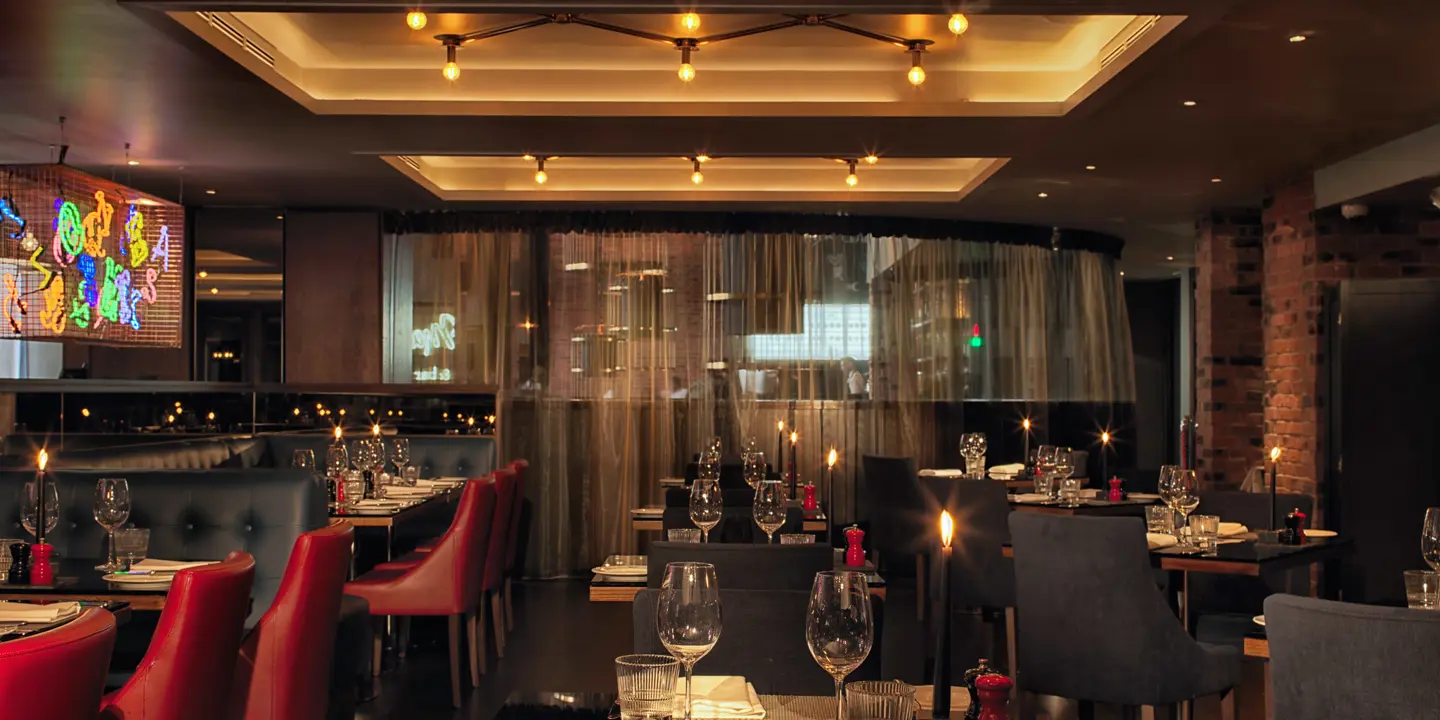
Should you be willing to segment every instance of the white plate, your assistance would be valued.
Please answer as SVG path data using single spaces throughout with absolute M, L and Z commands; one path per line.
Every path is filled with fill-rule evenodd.
M 1322 538 L 1337 537 L 1338 534 L 1334 531 L 1321 529 L 1308 529 L 1304 531 L 1306 536 L 1312 538 Z
M 174 574 L 138 575 L 113 574 L 105 574 L 102 579 L 108 582 L 127 585 L 169 585 L 174 579 Z
M 1251 618 L 1254 623 L 1263 627 L 1266 625 L 1265 616 L 1263 615 L 1258 615 Z

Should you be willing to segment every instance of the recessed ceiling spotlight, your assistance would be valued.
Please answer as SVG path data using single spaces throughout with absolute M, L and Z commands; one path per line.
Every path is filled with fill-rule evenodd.
M 1210 179 L 1212 183 L 1221 183 L 1223 178 L 1215 177 Z
M 1125 276 L 1125 272 L 1123 270 L 1118 274 L 1123 277 Z
M 136 166 L 140 165 L 140 161 L 131 159 L 133 160 L 127 160 L 127 164 L 131 166 Z
M 869 153 L 863 158 L 866 163 L 872 165 L 877 164 L 879 157 L 873 153 Z
M 277 215 L 276 218 L 278 220 L 283 220 L 285 216 L 281 215 Z
M 1166 256 L 1166 260 L 1169 261 L 1174 261 L 1176 257 L 1172 256 Z
M 1037 196 L 1039 198 L 1049 198 L 1048 193 L 1044 192 L 1040 192 Z
M 1195 107 L 1198 103 L 1193 100 L 1186 100 L 1182 102 L 1182 106 L 1189 107 Z
M 216 191 L 212 189 L 208 189 L 204 192 L 208 195 L 215 195 Z
M 208 277 L 208 272 L 204 270 L 200 270 L 197 274 L 199 278 L 203 279 Z
M 1303 33 L 1299 33 L 1291 36 L 1287 39 L 1291 43 L 1300 43 L 1304 42 L 1308 39 L 1308 35 Z
M 535 157 L 530 153 L 526 153 L 521 158 L 527 161 L 534 161 Z
M 1094 165 L 1086 165 L 1084 170 L 1091 171 L 1095 171 L 1098 167 Z
M 708 162 L 711 158 L 707 154 L 703 152 L 695 156 L 694 160 L 698 162 L 703 163 Z
M 218 288 L 214 287 L 210 287 L 210 293 L 213 295 L 218 294 L 219 292 Z

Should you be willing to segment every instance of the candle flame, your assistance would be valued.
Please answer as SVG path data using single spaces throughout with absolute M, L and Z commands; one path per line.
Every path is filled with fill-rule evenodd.
M 374 437 L 378 438 L 381 434 L 381 428 L 379 424 L 372 425 L 372 433 Z
M 1277 462 L 1281 454 L 1281 449 L 1278 445 L 1273 447 L 1270 453 L 1270 458 L 1272 462 Z
M 343 429 L 339 426 L 334 427 L 334 437 L 337 442 L 342 439 Z
M 782 420 L 777 421 L 776 428 L 777 426 L 777 432 L 783 432 L 785 425 L 784 419 L 780 419 Z
M 1028 418 L 1024 418 L 1022 421 L 1022 428 L 1028 432 L 1031 428 L 1031 420 Z
M 940 518 L 940 529 L 942 542 L 944 547 L 950 548 L 953 534 L 953 521 L 951 515 L 946 511 L 942 511 Z
M 48 454 L 46 450 L 42 448 L 39 453 L 37 463 L 40 471 L 44 471 L 48 462 Z
M 829 452 L 827 459 L 827 467 L 832 468 L 836 463 L 838 459 L 838 454 L 836 449 L 832 447 Z
M 790 441 L 794 446 L 798 441 L 798 432 L 792 431 L 790 435 Z
M 1102 444 L 1109 444 L 1111 437 L 1109 431 L 1104 431 L 1101 435 Z

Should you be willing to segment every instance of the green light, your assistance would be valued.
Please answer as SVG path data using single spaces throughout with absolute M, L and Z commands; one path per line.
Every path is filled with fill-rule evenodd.
M 979 348 L 983 346 L 983 339 L 979 336 L 975 336 L 970 339 L 970 346 L 973 348 Z

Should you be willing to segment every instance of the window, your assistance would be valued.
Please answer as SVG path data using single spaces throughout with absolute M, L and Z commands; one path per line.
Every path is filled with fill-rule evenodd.
M 868 359 L 870 354 L 871 307 L 867 304 L 819 304 L 804 306 L 804 332 L 796 334 L 751 335 L 746 339 L 751 360 L 773 361 L 788 360 L 836 360 L 848 356 L 861 361 Z

